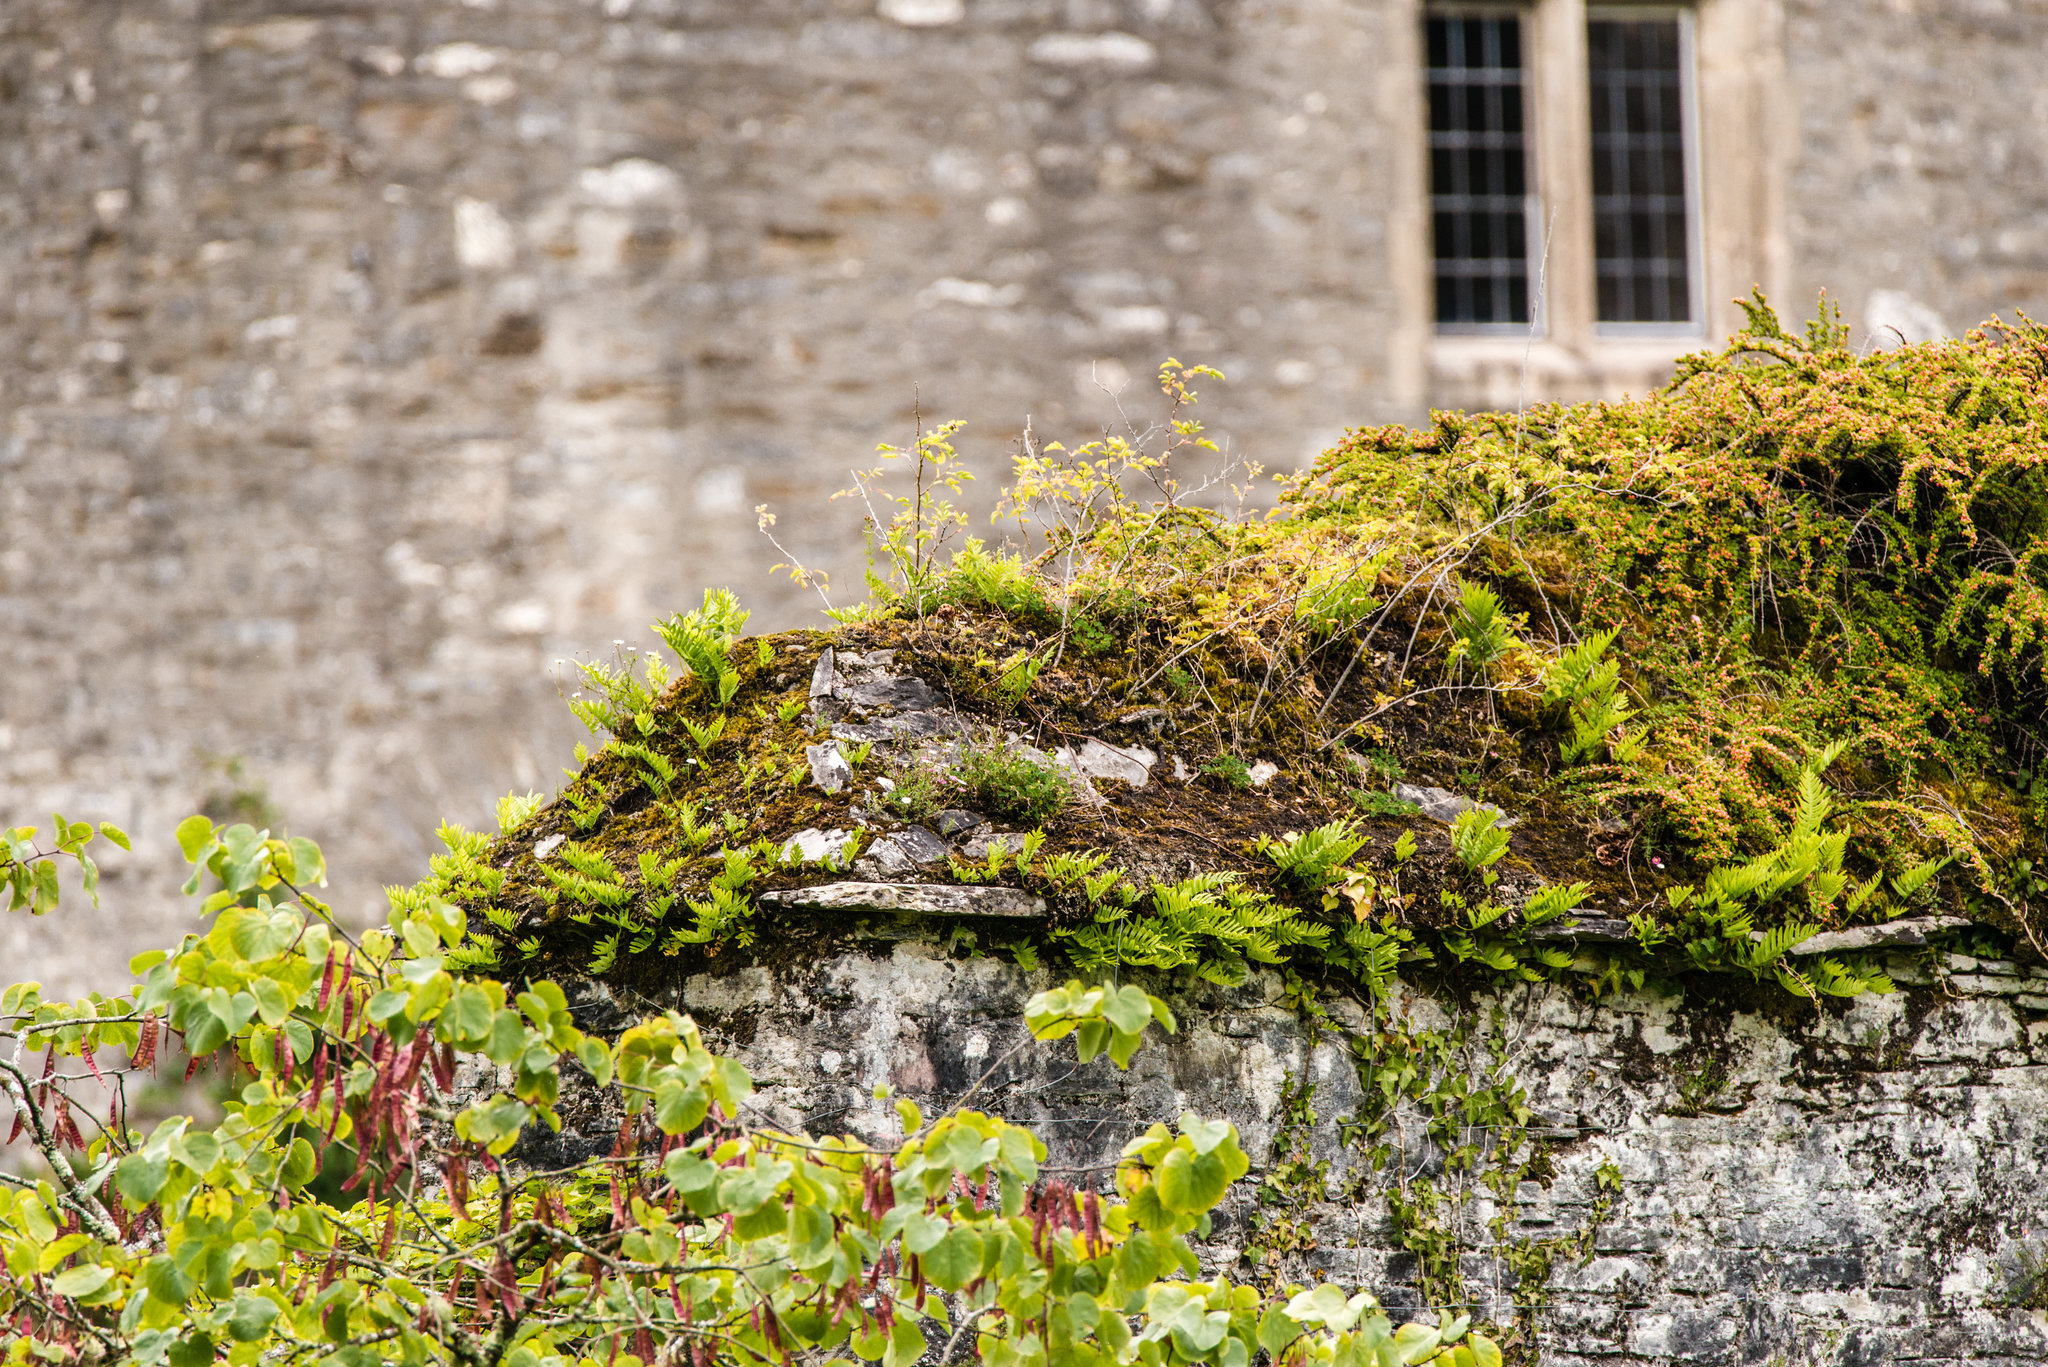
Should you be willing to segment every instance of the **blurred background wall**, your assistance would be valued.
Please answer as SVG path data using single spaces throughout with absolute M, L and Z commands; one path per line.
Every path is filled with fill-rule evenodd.
M 0 820 L 112 818 L 138 835 L 136 855 L 113 859 L 102 912 L 0 919 L 0 964 L 68 991 L 187 923 L 170 827 L 192 809 L 285 825 L 326 844 L 344 911 L 378 915 L 381 885 L 418 876 L 442 818 L 483 826 L 500 792 L 553 786 L 579 732 L 558 700 L 555 661 L 649 640 L 646 623 L 719 584 L 738 588 L 762 629 L 816 621 L 816 600 L 771 575 L 754 508 L 772 504 L 787 548 L 858 589 L 858 510 L 827 498 L 880 441 L 908 439 L 914 415 L 961 417 L 984 511 L 1027 415 L 1040 437 L 1083 441 L 1129 409 L 1157 414 L 1148 376 L 1168 353 L 1221 366 L 1203 413 L 1231 454 L 1293 469 L 1353 424 L 1425 420 L 1428 406 L 1640 392 L 1733 322 L 1729 298 L 1761 283 L 1793 314 L 1827 286 L 1876 345 L 2048 304 L 2047 8 L 2037 0 L 1701 0 L 1684 14 L 1694 316 L 1682 328 L 1603 329 L 1595 297 L 1586 32 L 1608 12 L 1570 0 L 1473 10 L 1521 23 L 1539 328 L 1439 328 L 1434 297 L 1426 15 L 1414 0 L 6 0 L 0 18 Z

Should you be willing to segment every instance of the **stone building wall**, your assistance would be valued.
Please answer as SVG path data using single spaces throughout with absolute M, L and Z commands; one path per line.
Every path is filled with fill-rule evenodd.
M 2048 1358 L 2048 1318 L 2039 1310 L 2047 1207 L 2038 1176 L 2048 1157 L 2048 973 L 1953 955 L 1893 966 L 1913 992 L 1768 1016 L 1682 999 L 1623 994 L 1593 1006 L 1550 984 L 1462 1002 L 1402 988 L 1373 1022 L 1356 1000 L 1324 1000 L 1329 1022 L 1312 1039 L 1275 974 L 1172 998 L 1181 1031 L 1141 1051 L 1127 1075 L 1102 1060 L 1077 1069 L 1069 1044 L 1035 1045 L 1021 1027 L 1023 1001 L 1050 981 L 994 958 L 964 958 L 887 921 L 859 927 L 841 954 L 814 965 L 689 978 L 665 1002 L 615 1001 L 627 1014 L 680 1005 L 755 1074 L 762 1114 L 781 1126 L 888 1138 L 899 1122 L 871 1089 L 890 1085 L 934 1112 L 981 1080 L 973 1105 L 1039 1129 L 1064 1180 L 1097 1182 L 1126 1139 L 1188 1111 L 1237 1123 L 1254 1167 L 1228 1198 L 1203 1259 L 1238 1276 L 1327 1277 L 1371 1289 L 1396 1311 L 1421 1310 L 1421 1262 L 1403 1246 L 1386 1194 L 1434 1189 L 1471 1310 L 1505 1322 L 1522 1306 L 1543 1364 L 2021 1364 Z M 1459 1018 L 1481 1022 L 1463 1055 L 1475 1080 L 1519 1084 L 1547 1158 L 1502 1201 L 1486 1183 L 1487 1160 L 1469 1175 L 1447 1168 L 1411 1105 L 1382 1134 L 1395 1160 L 1375 1173 L 1348 1127 L 1381 1056 L 1353 1041 L 1395 1021 L 1401 1031 L 1444 1031 Z M 1274 1200 L 1268 1182 L 1296 1149 L 1327 1167 L 1302 1206 Z M 602 1147 L 611 1130 L 565 1133 L 546 1144 Z M 1295 1248 L 1277 1264 L 1254 1261 L 1260 1245 Z M 1523 1283 L 1547 1240 L 1549 1275 Z M 1307 1123 L 1288 1096 L 1307 1083 Z M 1607 1170 L 1612 1203 L 1597 1215 Z
M 126 822 L 148 843 L 116 876 L 100 919 L 0 925 L 0 960 L 73 988 L 177 917 L 169 826 L 192 807 L 272 813 L 329 845 L 348 912 L 373 913 L 379 884 L 414 877 L 444 816 L 479 825 L 502 790 L 551 786 L 573 740 L 552 662 L 646 637 L 645 623 L 719 582 L 739 586 L 763 627 L 799 621 L 813 600 L 771 576 L 752 509 L 772 503 L 790 551 L 856 585 L 858 508 L 826 499 L 879 440 L 907 438 L 914 414 L 964 417 L 983 510 L 1021 424 L 1070 442 L 1118 419 L 1106 386 L 1148 416 L 1147 374 L 1165 353 L 1219 363 L 1232 380 L 1205 393 L 1206 416 L 1233 453 L 1290 468 L 1351 423 L 1422 419 L 1430 401 L 1499 391 L 1447 384 L 1429 336 L 1414 0 L 17 0 L 0 14 L 0 802 L 12 822 L 51 810 Z M 1777 101 L 1728 100 L 1750 128 L 1704 150 L 1757 168 L 1744 236 L 1774 287 L 1801 300 L 1820 285 L 1919 334 L 2044 301 L 2042 174 L 2029 141 L 2048 82 L 2030 56 L 2048 23 L 2038 4 L 1869 6 L 1842 0 L 1702 0 L 1778 62 L 1735 72 Z M 1547 349 L 1528 393 L 1622 382 Z

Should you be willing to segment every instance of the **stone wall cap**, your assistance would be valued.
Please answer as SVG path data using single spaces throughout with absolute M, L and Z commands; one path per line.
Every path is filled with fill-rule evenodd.
M 1967 919 L 1953 916 L 1933 916 L 1897 920 L 1886 923 L 1817 934 L 1792 947 L 1789 952 L 1794 955 L 1809 955 L 1855 951 L 1881 947 L 1917 947 L 1926 945 L 1929 936 L 1971 925 Z
M 1001 887 L 957 886 L 938 884 L 840 882 L 761 894 L 758 900 L 764 906 L 793 910 L 860 912 L 864 911 L 930 915 L 1013 918 L 1043 918 L 1048 914 L 1044 899 L 1016 889 Z

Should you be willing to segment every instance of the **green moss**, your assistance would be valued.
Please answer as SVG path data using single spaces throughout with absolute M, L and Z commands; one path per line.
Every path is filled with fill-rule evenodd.
M 2029 863 L 2048 827 L 2042 643 L 2048 636 L 2047 330 L 2000 327 L 1961 341 L 1858 358 L 1827 319 L 1794 339 L 1762 307 L 1725 351 L 1688 359 L 1672 387 L 1635 403 L 1541 407 L 1526 416 L 1438 414 L 1431 428 L 1355 431 L 1288 490 L 1280 517 L 1238 521 L 1168 501 L 1148 507 L 1097 497 L 1033 563 L 971 543 L 946 569 L 931 565 L 910 597 L 882 595 L 857 625 L 737 642 L 643 697 L 624 683 L 601 716 L 621 731 L 558 797 L 478 858 L 499 882 L 447 885 L 502 929 L 501 962 L 588 965 L 597 944 L 616 938 L 609 975 L 662 974 L 738 952 L 748 917 L 696 944 L 677 938 L 723 874 L 722 848 L 777 849 L 801 828 L 852 827 L 852 797 L 807 787 L 804 747 L 825 738 L 804 704 L 820 650 L 891 650 L 985 736 L 1008 724 L 1046 748 L 1089 736 L 1169 753 L 1194 772 L 1243 778 L 1263 759 L 1281 771 L 1272 784 L 1102 784 L 1106 805 L 1030 815 L 1046 832 L 1037 862 L 1001 875 L 1048 894 L 1057 912 L 1035 949 L 1072 963 L 1079 929 L 1150 917 L 1153 888 L 1214 873 L 1322 930 L 1249 955 L 1367 980 L 1395 966 L 1475 980 L 1563 976 L 1596 991 L 1719 971 L 1666 893 L 1788 845 L 1798 834 L 1801 774 L 1821 753 L 1840 877 L 1810 878 L 1742 908 L 1759 931 L 1832 927 L 1933 908 L 1969 913 L 1995 935 L 2032 944 L 2048 893 Z M 1494 893 L 1457 867 L 1448 832 L 1385 794 L 1395 776 L 1500 804 L 1517 818 Z M 1281 885 L 1254 845 L 1358 813 L 1368 839 L 1340 887 L 1320 895 Z M 1566 951 L 1532 945 L 1516 908 L 1542 884 L 1580 886 L 1580 906 L 1645 925 L 1644 943 Z M 609 861 L 634 894 L 627 908 L 576 921 L 532 853 L 556 834 Z M 1046 880 L 1048 860 L 1102 850 L 1139 907 Z M 766 854 L 746 894 L 833 874 L 778 867 Z M 683 862 L 670 892 L 644 886 L 640 855 Z M 883 745 L 860 775 L 904 773 L 910 758 Z M 708 597 L 693 630 L 734 620 Z M 779 943 L 834 929 L 782 926 Z M 1947 860 L 1921 887 L 1906 872 Z

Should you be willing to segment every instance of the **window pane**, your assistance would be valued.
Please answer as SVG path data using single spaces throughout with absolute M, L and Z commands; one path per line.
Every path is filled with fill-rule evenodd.
M 1589 22 L 1588 43 L 1599 320 L 1611 322 L 1690 322 L 1690 299 L 1680 30 L 1677 18 L 1635 20 L 1597 19 Z
M 1506 15 L 1495 17 L 1431 17 L 1426 20 L 1437 321 L 1448 324 L 1526 323 L 1529 317 L 1523 81 L 1519 19 Z

